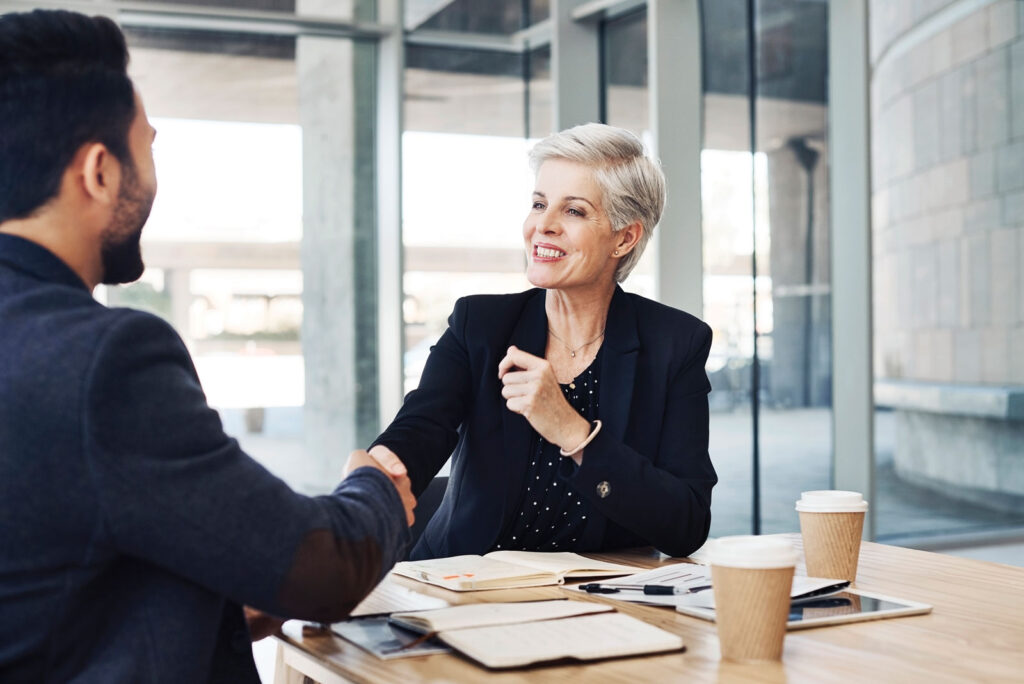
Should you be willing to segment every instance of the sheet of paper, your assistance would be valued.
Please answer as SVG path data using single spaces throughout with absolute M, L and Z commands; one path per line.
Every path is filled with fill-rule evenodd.
M 565 658 L 588 660 L 683 649 L 681 637 L 618 612 L 554 620 L 468 629 L 441 633 L 440 639 L 489 668 L 505 668 Z
M 545 601 L 510 603 L 482 603 L 461 605 L 416 613 L 397 613 L 391 616 L 393 621 L 421 632 L 455 630 L 486 626 L 556 619 L 587 614 L 615 611 L 612 605 L 562 600 Z
M 443 599 L 429 596 L 419 593 L 385 578 L 351 613 L 351 617 L 356 617 L 374 615 L 387 615 L 397 612 L 405 612 L 427 610 L 446 607 L 451 604 Z

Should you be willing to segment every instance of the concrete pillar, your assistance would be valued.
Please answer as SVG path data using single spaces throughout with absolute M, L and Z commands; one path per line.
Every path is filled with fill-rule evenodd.
M 661 160 L 668 187 L 668 200 L 655 238 L 658 263 L 658 300 L 684 310 L 699 317 L 703 315 L 703 231 L 701 211 L 701 181 L 700 158 L 703 145 L 703 100 L 700 8 L 697 0 L 651 0 L 648 5 L 649 83 L 651 121 L 655 156 Z
M 592 22 L 577 22 L 572 17 L 572 11 L 578 6 L 585 4 L 585 0 L 551 0 L 552 42 L 551 40 L 554 131 L 559 131 L 576 125 L 598 121 L 600 117 L 600 81 L 599 30 L 597 24 Z
M 192 302 L 192 295 L 190 287 L 190 269 L 167 269 L 164 273 L 164 288 L 170 299 L 170 310 L 171 323 L 187 342 L 192 339 L 190 310 Z
M 297 39 L 296 62 L 299 82 L 300 120 L 303 130 L 303 232 L 301 254 L 303 274 L 303 317 L 302 334 L 306 391 L 304 415 L 305 452 L 308 465 L 302 488 L 312 492 L 329 490 L 337 483 L 350 450 L 365 445 L 377 433 L 376 282 L 374 187 L 374 46 L 338 39 L 303 36 Z M 351 0 L 298 0 L 299 13 L 350 20 L 356 8 Z

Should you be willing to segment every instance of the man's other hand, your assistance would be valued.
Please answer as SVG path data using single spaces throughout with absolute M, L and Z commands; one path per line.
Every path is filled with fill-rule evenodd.
M 248 606 L 244 606 L 244 612 L 250 635 L 252 641 L 255 642 L 277 633 L 284 621 L 283 620 Z

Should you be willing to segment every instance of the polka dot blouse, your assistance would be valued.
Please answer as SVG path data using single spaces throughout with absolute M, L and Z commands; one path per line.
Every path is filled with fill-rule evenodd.
M 576 549 L 590 514 L 589 504 L 558 474 L 560 462 L 565 458 L 560 455 L 558 446 L 549 443 L 535 432 L 536 441 L 527 464 L 526 481 L 520 506 L 510 530 L 497 542 L 495 549 L 546 551 L 563 551 Z M 570 404 L 589 422 L 598 419 L 598 387 L 601 352 L 599 351 L 593 362 L 570 383 L 561 385 L 564 395 Z

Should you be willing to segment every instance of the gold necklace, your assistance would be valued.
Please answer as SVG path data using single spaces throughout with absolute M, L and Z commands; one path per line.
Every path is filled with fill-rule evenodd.
M 562 343 L 569 353 L 571 358 L 575 358 L 577 352 L 588 346 L 604 336 L 605 332 L 603 329 L 596 337 L 573 349 L 549 327 L 549 333 L 557 340 Z

